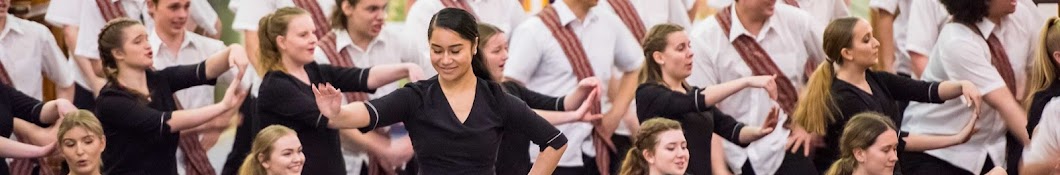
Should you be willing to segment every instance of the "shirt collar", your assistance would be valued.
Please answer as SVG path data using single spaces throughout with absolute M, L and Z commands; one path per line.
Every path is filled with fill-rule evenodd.
M 385 34 L 385 27 L 369 44 L 367 48 L 359 48 L 355 47 L 349 34 L 347 30 L 341 29 L 336 29 L 331 32 L 334 32 L 336 37 L 335 41 L 336 51 L 341 51 L 343 48 L 350 47 L 356 48 L 361 50 L 366 53 L 368 48 L 378 47 L 374 45 L 381 44 L 385 44 L 387 39 Z
M 6 38 L 6 37 L 11 31 L 23 34 L 23 29 L 22 31 L 21 23 L 16 20 L 20 20 L 19 19 L 10 14 L 8 14 L 7 19 L 5 23 L 5 27 L 0 32 L 0 38 Z
M 773 16 L 771 16 L 765 21 L 759 34 L 752 34 L 744 27 L 742 23 L 739 19 L 738 15 L 736 12 L 738 8 L 732 7 L 732 10 L 730 10 L 731 20 L 731 26 L 730 31 L 728 36 L 729 42 L 734 42 L 738 37 L 742 35 L 755 36 L 754 39 L 758 42 L 765 38 L 764 34 L 769 32 L 773 27 L 772 20 Z
M 148 40 L 150 45 L 151 45 L 153 53 L 157 55 L 161 53 L 160 50 L 163 46 L 164 43 L 159 36 L 154 30 L 151 30 L 151 31 L 148 36 Z M 190 32 L 184 31 L 184 33 L 183 37 L 184 37 L 179 50 L 183 50 L 189 47 L 193 46 L 191 40 L 192 36 L 191 38 L 192 33 Z
M 988 18 L 984 17 L 982 21 L 976 23 L 976 27 L 980 30 L 981 33 L 983 38 L 988 38 L 994 31 L 999 25 L 993 22 Z
M 565 26 L 578 19 L 570 8 L 565 2 L 561 0 L 556 0 L 552 5 L 555 10 L 556 10 L 559 21 L 561 25 Z M 596 16 L 594 15 L 593 10 L 596 7 L 592 7 L 586 14 L 585 21 L 589 21 L 594 20 Z

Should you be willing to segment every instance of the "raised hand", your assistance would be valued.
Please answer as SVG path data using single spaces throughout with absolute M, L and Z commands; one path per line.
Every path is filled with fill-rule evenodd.
M 816 144 L 816 142 L 819 142 L 819 136 L 808 132 L 800 126 L 793 124 L 794 127 L 791 127 L 791 132 L 788 137 L 788 141 L 785 145 L 785 150 L 790 150 L 791 153 L 797 153 L 800 146 L 803 150 L 804 156 L 809 157 L 812 149 Z
M 762 126 L 761 125 L 760 133 L 762 136 L 767 135 L 775 130 L 776 127 L 778 123 L 779 114 L 779 110 L 775 105 L 771 110 Z
M 962 87 L 962 93 L 964 97 L 963 99 L 966 104 L 973 109 L 973 114 L 977 115 L 980 114 L 980 107 L 982 103 L 981 94 L 977 88 L 972 82 L 968 81 L 961 81 Z
M 762 88 L 766 90 L 769 95 L 773 100 L 777 99 L 778 93 L 776 82 L 775 79 L 778 77 L 775 75 L 764 75 L 758 76 L 748 77 L 744 78 L 747 83 L 748 87 Z
M 589 77 L 584 79 L 583 79 L 578 82 L 578 88 L 584 90 L 591 90 L 595 88 L 599 87 L 600 81 L 600 80 L 595 77 Z
M 335 116 L 339 114 L 341 110 L 341 106 L 342 94 L 340 90 L 336 89 L 328 83 L 324 83 L 312 87 L 313 93 L 314 93 L 318 109 L 324 117 L 331 117 Z
M 972 113 L 973 117 L 968 121 L 964 127 L 963 129 L 955 136 L 961 140 L 958 140 L 957 144 L 961 144 L 966 142 L 970 139 L 972 135 L 978 131 L 975 127 L 976 123 L 980 116 L 978 113 Z
M 580 117 L 578 121 L 585 122 L 590 122 L 598 120 L 604 116 L 601 114 L 593 114 L 589 113 L 589 109 L 593 102 L 599 102 L 599 92 L 600 92 L 599 88 L 594 88 L 589 94 L 586 99 L 579 107 L 578 109 L 574 111 L 576 115 Z
M 246 71 L 246 65 L 242 66 L 237 66 L 238 72 L 236 76 L 230 84 L 226 91 L 224 96 L 222 100 L 222 103 L 230 107 L 240 106 L 248 93 L 248 88 L 242 86 L 245 86 L 242 80 L 245 75 Z
M 249 62 L 248 57 L 246 51 L 242 46 L 234 44 L 229 47 L 229 53 L 228 58 L 229 62 L 229 66 L 242 67 L 248 66 Z

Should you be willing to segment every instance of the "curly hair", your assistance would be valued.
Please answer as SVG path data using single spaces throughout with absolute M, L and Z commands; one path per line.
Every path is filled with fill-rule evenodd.
M 953 21 L 960 23 L 969 24 L 974 24 L 979 22 L 983 20 L 989 13 L 990 4 L 989 0 L 939 0 L 945 7 L 949 12 L 952 16 Z

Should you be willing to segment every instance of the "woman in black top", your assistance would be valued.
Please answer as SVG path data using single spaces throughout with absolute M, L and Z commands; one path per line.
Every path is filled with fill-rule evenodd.
M 478 35 L 475 17 L 462 9 L 446 8 L 437 13 L 431 20 L 428 30 L 431 52 L 431 63 L 440 74 L 432 79 L 411 83 L 384 97 L 366 102 L 356 102 L 340 107 L 341 99 L 338 91 L 326 84 L 314 88 L 321 113 L 330 120 L 345 126 L 358 127 L 364 132 L 398 122 L 404 122 L 409 132 L 416 156 L 420 161 L 419 174 L 494 174 L 498 147 L 503 133 L 507 130 L 514 130 L 522 133 L 541 147 L 542 152 L 529 174 L 548 174 L 552 172 L 566 147 L 566 137 L 558 130 L 528 108 L 527 104 L 507 93 L 496 83 L 491 80 L 491 75 L 475 45 Z
M 885 72 L 871 71 L 870 67 L 877 63 L 879 42 L 872 36 L 872 29 L 867 21 L 854 17 L 834 20 L 825 31 L 823 48 L 829 59 L 819 65 L 810 79 L 803 99 L 799 101 L 793 120 L 802 129 L 794 129 L 793 132 L 808 132 L 811 138 L 823 137 L 824 147 L 816 147 L 814 161 L 818 170 L 824 173 L 839 155 L 839 139 L 848 120 L 855 114 L 871 111 L 881 113 L 891 118 L 900 127 L 903 116 L 896 103 L 900 101 L 910 101 L 938 103 L 964 95 L 978 114 L 978 107 L 980 103 L 978 90 L 969 81 L 924 82 Z M 933 136 L 901 132 L 898 147 L 899 151 L 921 151 L 945 147 L 962 143 L 971 136 L 975 120 L 970 120 L 959 134 L 947 136 Z M 802 146 L 806 149 L 810 149 L 811 139 L 794 143 L 795 147 Z
M 508 44 L 507 36 L 498 28 L 490 24 L 480 23 L 476 26 L 479 33 L 477 48 L 481 53 L 482 57 L 492 76 L 492 80 L 500 83 L 504 91 L 522 100 L 539 115 L 553 125 L 575 122 L 589 122 L 599 119 L 602 115 L 587 115 L 589 104 L 594 101 L 600 101 L 596 97 L 599 92 L 597 87 L 599 82 L 595 77 L 586 78 L 578 82 L 578 88 L 564 97 L 554 97 L 537 93 L 514 81 L 506 81 L 503 75 L 504 66 L 508 57 Z M 514 130 L 505 130 L 498 152 L 496 164 L 496 172 L 500 175 L 526 175 L 530 170 L 531 163 L 528 151 L 530 140 L 521 132 Z
M 686 173 L 697 174 L 712 174 L 711 157 L 712 133 L 716 133 L 722 137 L 735 143 L 747 144 L 772 132 L 777 122 L 776 110 L 769 114 L 763 127 L 748 127 L 716 109 L 712 105 L 738 91 L 748 87 L 766 88 L 773 97 L 776 93 L 774 81 L 775 76 L 759 76 L 743 78 L 710 87 L 704 89 L 688 85 L 685 80 L 691 73 L 693 52 L 690 48 L 690 41 L 683 28 L 672 24 L 661 24 L 653 27 L 644 40 L 645 66 L 641 74 L 642 83 L 636 91 L 637 115 L 641 122 L 656 117 L 663 117 L 679 121 L 684 129 L 689 151 L 689 168 Z
M 1036 50 L 1037 54 L 1032 64 L 1034 65 L 1028 76 L 1026 93 L 1023 104 L 1025 109 L 1028 113 L 1027 131 L 1032 134 L 1032 142 L 1027 147 L 1034 147 L 1036 143 L 1054 143 L 1059 138 L 1048 138 L 1049 134 L 1045 134 L 1046 137 L 1042 137 L 1045 131 L 1034 131 L 1038 128 L 1057 127 L 1041 121 L 1044 118 L 1051 118 L 1060 117 L 1060 114 L 1054 113 L 1049 113 L 1044 111 L 1054 111 L 1060 101 L 1060 81 L 1057 80 L 1060 75 L 1058 68 L 1060 64 L 1060 33 L 1060 18 L 1056 17 L 1050 17 L 1043 27 L 1039 42 Z M 1027 174 L 1045 174 L 1053 169 L 1059 161 L 1054 156 L 1053 160 L 1035 160 L 1031 158 L 1024 157 L 1021 172 Z M 1048 146 L 1036 150 L 1049 150 L 1046 152 L 1060 152 L 1060 150 L 1050 150 Z M 1034 153 L 1036 149 L 1033 148 L 1025 152 L 1029 153 Z
M 51 152 L 55 141 L 54 135 L 40 135 L 46 137 L 50 136 L 50 142 L 42 142 L 38 144 L 47 145 L 43 147 L 21 143 L 8 139 L 13 133 L 20 133 L 20 137 L 30 136 L 24 139 L 34 140 L 49 140 L 48 138 L 39 138 L 28 131 L 20 131 L 15 129 L 17 125 L 36 125 L 28 127 L 45 126 L 53 124 L 57 121 L 62 113 L 77 110 L 68 100 L 60 99 L 46 102 L 42 102 L 19 91 L 12 87 L 5 84 L 0 84 L 0 150 L 0 159 L 7 158 L 30 158 L 43 156 Z M 0 163 L 0 174 L 6 174 L 10 172 L 7 163 Z
M 98 98 L 95 111 L 103 127 L 108 143 L 102 156 L 104 168 L 103 174 L 177 174 L 175 153 L 181 131 L 192 129 L 216 117 L 232 116 L 239 107 L 246 94 L 245 88 L 240 87 L 240 81 L 233 81 L 227 90 L 221 102 L 203 108 L 180 110 L 173 95 L 175 91 L 199 85 L 214 84 L 216 78 L 234 66 L 240 67 L 236 80 L 241 79 L 246 62 L 246 57 L 242 47 L 235 45 L 213 55 L 205 61 L 197 64 L 172 67 L 157 71 L 152 70 L 152 51 L 145 27 L 138 22 L 130 19 L 116 19 L 108 23 L 99 34 L 99 50 L 108 84 L 103 87 Z
M 304 10 L 292 7 L 280 9 L 262 18 L 259 24 L 260 52 L 260 62 L 266 71 L 259 89 L 258 102 L 258 126 L 262 127 L 276 124 L 285 126 L 296 131 L 300 140 L 305 147 L 304 152 L 306 159 L 303 174 L 346 174 L 345 167 L 342 155 L 338 129 L 350 129 L 357 128 L 343 122 L 330 119 L 321 115 L 316 106 L 311 85 L 325 83 L 341 89 L 345 92 L 351 91 L 372 92 L 376 88 L 405 77 L 415 80 L 421 76 L 420 68 L 413 64 L 397 64 L 377 66 L 370 68 L 342 68 L 329 65 L 319 65 L 314 62 L 313 54 L 316 47 L 317 38 L 313 33 L 315 27 L 310 15 Z

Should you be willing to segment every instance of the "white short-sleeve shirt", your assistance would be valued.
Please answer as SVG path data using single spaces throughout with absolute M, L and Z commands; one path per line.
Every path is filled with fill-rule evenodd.
M 539 17 L 534 16 L 529 18 L 513 32 L 507 64 L 520 66 L 507 66 L 503 74 L 513 80 L 525 83 L 528 89 L 550 96 L 561 96 L 575 89 L 578 81 L 562 48 Z M 612 13 L 600 11 L 596 8 L 591 9 L 581 21 L 577 20 L 573 13 L 563 1 L 556 1 L 552 5 L 556 10 L 561 24 L 571 27 L 581 43 L 587 55 L 595 76 L 600 78 L 602 84 L 607 84 L 611 75 L 613 67 L 625 72 L 635 70 L 640 67 L 644 59 L 640 46 L 628 30 L 613 30 L 617 28 L 626 28 L 620 19 Z M 569 149 L 565 152 L 560 161 L 559 166 L 566 167 L 572 167 L 583 166 L 582 155 L 596 156 L 589 137 L 593 126 L 588 123 L 570 123 L 555 126 L 567 136 Z M 601 96 L 603 102 L 602 109 L 608 111 L 611 105 L 606 96 Z M 534 149 L 530 150 L 532 161 L 540 152 L 533 145 Z M 606 94 L 608 89 L 603 86 L 602 93 Z
M 1041 119 L 1034 133 L 1030 144 L 1023 154 L 1023 159 L 1024 163 L 1051 161 L 1060 158 L 1060 127 L 1060 101 L 1060 97 L 1054 97 L 1046 105 L 1041 114 Z
M 656 25 L 666 23 L 676 24 L 686 28 L 690 28 L 692 23 L 688 13 L 691 8 L 692 4 L 686 4 L 686 1 L 678 0 L 665 0 L 663 3 L 658 0 L 630 0 L 636 10 L 641 18 L 647 30 Z M 610 6 L 605 0 L 597 4 L 600 6 Z
M 0 45 L 5 51 L 0 54 L 0 63 L 4 66 L 16 89 L 39 100 L 43 99 L 42 91 L 43 73 L 59 87 L 70 87 L 74 82 L 73 67 L 66 63 L 66 59 L 48 28 L 41 24 L 7 15 L 5 26 L 0 32 Z
M 361 48 L 353 44 L 349 34 L 343 29 L 337 29 L 332 31 L 336 36 L 336 51 L 346 48 L 350 56 L 348 59 L 352 60 L 356 67 L 364 68 L 381 65 L 405 63 L 413 63 L 423 68 L 425 72 L 433 72 L 433 68 L 429 61 L 406 36 L 401 35 L 398 31 L 393 30 L 393 28 L 384 28 L 376 38 L 372 40 L 366 48 Z M 369 95 L 370 99 L 382 97 L 399 88 L 397 81 L 378 88 L 375 93 Z M 319 64 L 331 64 L 329 59 L 321 49 L 317 49 L 314 54 L 315 61 Z M 434 76 L 432 74 L 424 76 Z
M 1038 31 L 1042 25 L 1036 13 L 1021 5 L 1017 7 L 1016 13 L 1007 16 L 998 25 L 986 19 L 976 25 L 984 35 L 978 35 L 964 24 L 946 23 L 939 36 L 937 45 L 931 53 L 929 63 L 921 78 L 927 81 L 969 80 L 984 94 L 988 94 L 996 90 L 1005 90 L 1005 83 L 991 62 L 990 50 L 984 38 L 992 34 L 997 35 L 1005 47 L 1015 75 L 1025 75 L 1029 61 L 1032 57 L 1034 42 L 1038 37 Z M 995 165 L 1004 165 L 1006 141 L 1004 137 L 1007 131 L 999 113 L 992 107 L 988 105 L 981 108 L 981 116 L 976 124 L 979 131 L 974 134 L 968 142 L 954 146 L 924 152 L 978 175 L 988 155 Z M 933 104 L 912 102 L 905 113 L 902 130 L 916 134 L 926 134 L 947 135 L 956 134 L 972 116 L 972 111 L 961 101 L 952 100 L 939 104 Z M 1016 76 L 1017 89 L 1021 89 L 1025 81 L 1025 76 Z
M 757 36 L 752 38 L 763 47 L 778 67 L 793 84 L 799 91 L 804 85 L 804 66 L 807 61 L 817 62 L 808 58 L 819 60 L 824 58 L 820 31 L 810 15 L 795 7 L 777 3 L 774 15 L 766 22 L 758 34 L 750 34 L 739 20 L 733 20 L 730 34 L 726 35 L 713 16 L 698 24 L 691 31 L 692 49 L 695 54 L 692 73 L 687 80 L 692 86 L 706 87 L 753 75 L 751 71 L 731 42 L 740 35 Z M 749 160 L 758 174 L 772 174 L 778 169 L 783 159 L 783 147 L 776 146 L 785 144 L 789 130 L 778 127 L 774 132 L 744 148 L 728 142 L 725 143 L 726 159 L 730 167 L 738 174 L 744 162 Z M 716 104 L 723 112 L 748 125 L 762 125 L 765 117 L 776 103 L 768 95 L 764 89 L 744 89 Z M 735 8 L 731 13 L 733 19 L 738 19 Z M 787 114 L 781 114 L 781 122 L 787 119 Z
M 529 17 L 528 16 L 518 1 L 510 0 L 465 0 L 477 17 L 479 22 L 494 25 L 504 32 L 511 34 L 513 29 Z M 427 28 L 433 15 L 445 8 L 440 0 L 417 0 L 410 8 L 407 14 L 404 28 L 406 35 L 409 35 L 411 40 L 417 43 L 428 43 L 427 38 Z M 428 51 L 428 45 L 424 44 L 419 46 L 424 52 Z
M 66 26 L 71 25 L 75 26 L 79 24 L 81 6 L 86 2 L 91 2 L 84 0 L 53 0 L 48 7 L 47 12 L 45 15 L 45 21 L 52 25 L 57 26 Z
M 938 1 L 932 0 L 913 0 L 909 8 L 908 12 L 902 12 L 909 14 L 908 26 L 916 26 L 914 27 L 905 28 L 907 34 L 905 48 L 909 52 L 914 52 L 926 56 L 930 54 L 939 35 L 939 31 L 949 18 L 949 13 Z
M 296 7 L 295 3 L 291 0 L 241 0 L 241 4 L 237 5 L 238 11 L 236 12 L 232 26 L 233 29 L 239 31 L 257 31 L 259 20 L 263 17 L 283 7 Z M 330 15 L 337 7 L 334 0 L 318 0 L 317 3 L 325 16 L 330 21 Z M 317 26 L 320 27 L 327 27 L 325 26 Z
M 823 30 L 832 20 L 836 19 L 850 16 L 850 13 L 844 0 L 796 0 L 799 4 L 799 8 L 810 14 L 810 15 L 814 17 L 816 25 L 818 25 L 819 29 Z M 778 3 L 784 3 L 783 0 L 779 0 Z
M 79 26 L 77 41 L 77 47 L 73 54 L 91 59 L 99 59 L 98 42 L 98 36 L 107 22 L 103 17 L 96 1 L 89 0 L 85 0 L 80 7 Z M 119 2 L 126 14 L 126 17 L 142 22 L 148 31 L 154 31 L 154 21 L 148 13 L 148 7 L 145 0 L 109 0 L 109 2 Z M 191 5 L 189 17 L 196 19 L 196 24 L 208 30 L 212 30 L 217 18 L 216 13 L 212 9 L 202 9 L 200 4 L 207 2 L 202 0 L 194 0 Z

